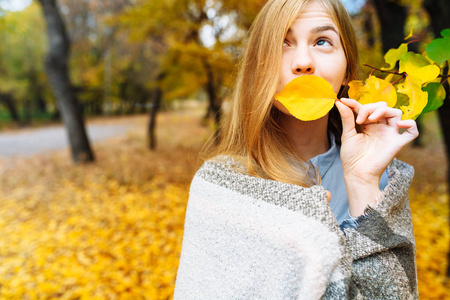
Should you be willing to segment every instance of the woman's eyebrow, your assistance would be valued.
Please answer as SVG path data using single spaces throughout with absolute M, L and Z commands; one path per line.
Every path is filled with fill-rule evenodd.
M 337 34 L 339 35 L 339 34 L 337 30 L 334 26 L 328 25 L 323 25 L 325 26 L 320 26 L 313 28 L 312 28 L 310 32 L 314 34 L 320 33 L 325 31 L 329 31 L 329 30 L 333 31 Z

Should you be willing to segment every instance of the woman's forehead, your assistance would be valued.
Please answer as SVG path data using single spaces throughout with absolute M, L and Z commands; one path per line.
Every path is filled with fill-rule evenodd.
M 327 8 L 317 1 L 312 1 L 305 5 L 305 6 L 291 25 L 288 32 L 295 31 L 295 27 L 300 27 L 298 26 L 307 27 L 314 33 L 318 33 L 323 32 L 329 30 L 333 31 L 339 35 L 339 28 L 336 24 L 333 17 L 329 12 Z
M 305 29 L 309 32 L 308 33 L 313 35 L 320 34 L 326 32 L 330 32 L 334 33 L 339 36 L 339 32 L 335 25 L 330 23 L 331 24 L 324 23 L 322 24 L 309 24 L 312 25 Z M 289 29 L 288 30 L 287 35 L 295 34 L 298 32 L 303 31 L 299 28 L 303 24 L 299 24 L 293 23 Z
M 307 3 L 301 10 L 297 17 L 297 19 L 305 19 L 318 18 L 326 20 L 327 18 L 330 22 L 334 23 L 331 15 L 329 9 L 327 9 L 324 5 L 319 2 L 315 1 L 314 1 Z

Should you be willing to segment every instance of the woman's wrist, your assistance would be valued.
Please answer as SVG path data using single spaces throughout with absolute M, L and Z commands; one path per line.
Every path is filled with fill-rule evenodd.
M 346 183 L 352 184 L 356 186 L 378 186 L 380 180 L 383 173 L 385 169 L 380 168 L 380 170 L 373 170 L 369 171 L 365 170 L 365 172 L 358 172 L 354 170 L 347 170 L 344 166 L 344 170 L 343 172 Z
M 369 180 L 356 177 L 345 177 L 346 188 L 349 205 L 349 209 L 351 216 L 356 217 L 363 215 L 365 210 L 369 206 L 375 207 L 381 194 L 379 187 L 379 179 L 374 178 L 374 179 Z

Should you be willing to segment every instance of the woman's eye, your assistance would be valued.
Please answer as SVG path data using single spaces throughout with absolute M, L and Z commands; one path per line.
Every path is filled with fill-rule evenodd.
M 330 46 L 331 44 L 331 42 L 327 39 L 319 39 L 316 44 L 316 45 L 321 46 Z
M 283 45 L 283 47 L 289 47 L 290 45 L 288 41 L 286 40 L 284 40 Z

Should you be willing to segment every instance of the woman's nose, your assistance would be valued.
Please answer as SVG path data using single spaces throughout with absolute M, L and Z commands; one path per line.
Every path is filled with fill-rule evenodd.
M 315 70 L 314 65 L 314 61 L 310 54 L 308 50 L 305 50 L 301 51 L 296 51 L 298 52 L 294 60 L 293 59 L 291 70 L 292 68 L 292 73 L 296 75 L 305 75 L 305 74 L 309 75 L 313 74 Z

